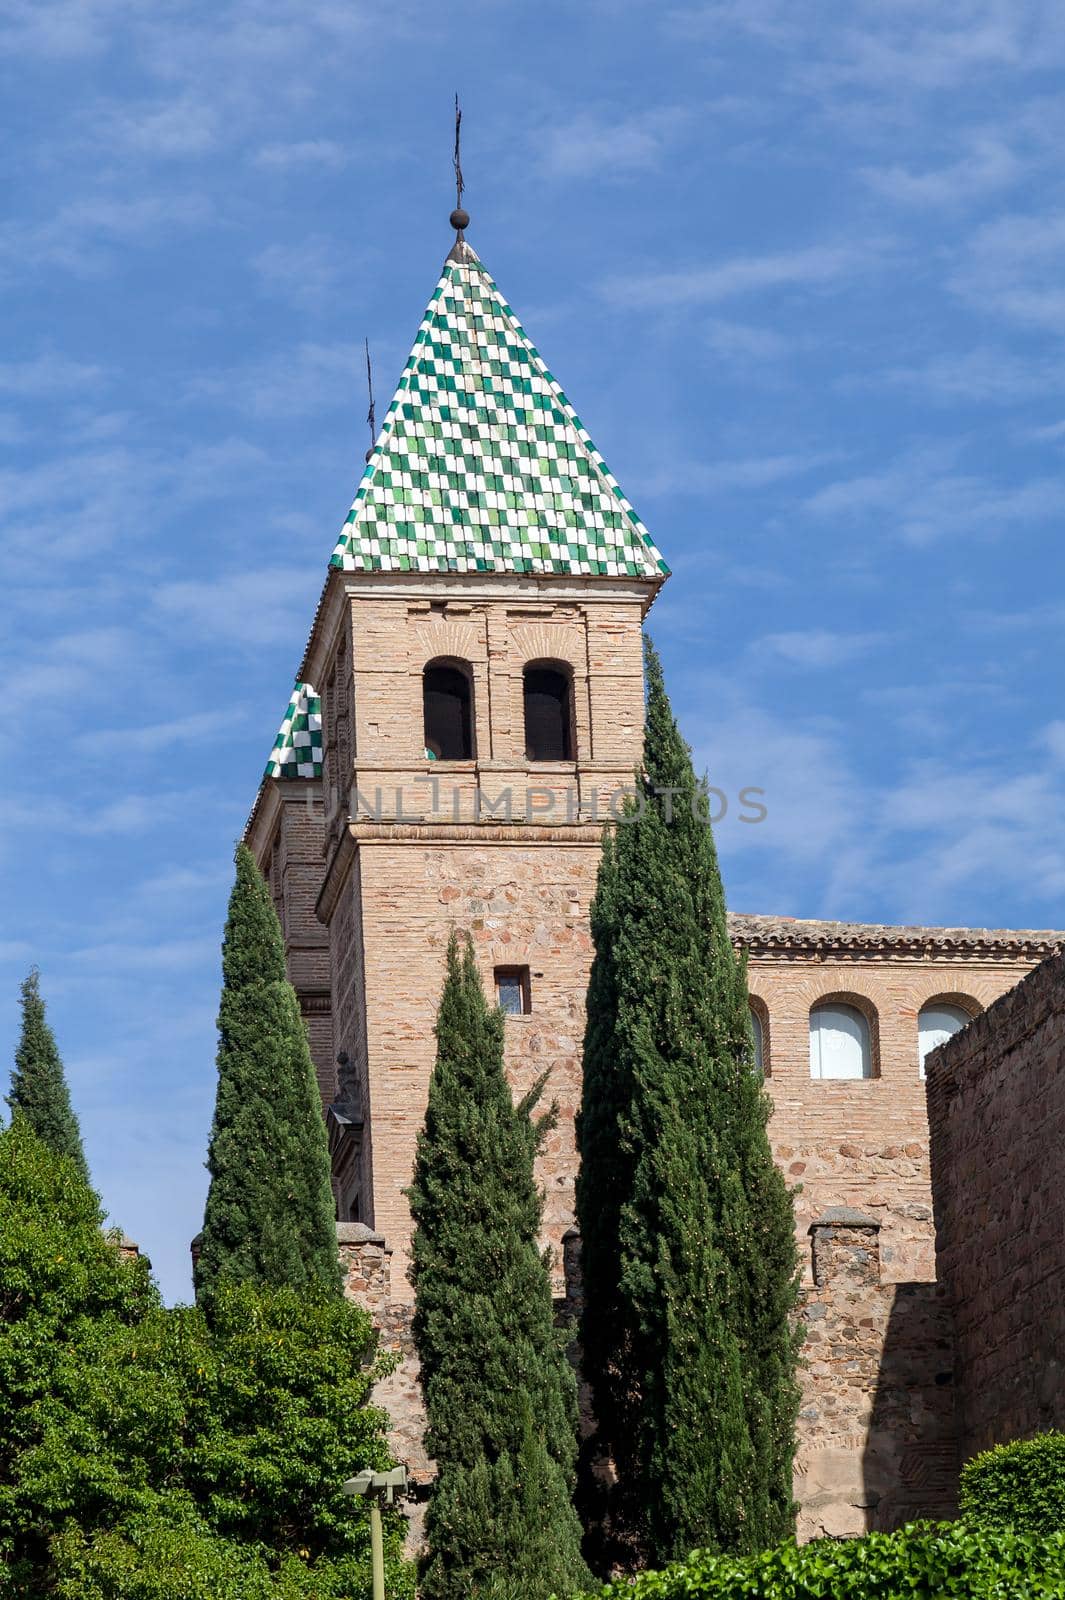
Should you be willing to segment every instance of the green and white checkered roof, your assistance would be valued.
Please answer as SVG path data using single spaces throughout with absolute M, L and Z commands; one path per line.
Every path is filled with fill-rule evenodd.
M 431 301 L 329 564 L 346 571 L 491 572 L 662 578 L 669 570 L 642 522 L 623 495 L 568 400 L 472 249 L 463 243 L 451 253 Z
M 284 719 L 279 729 L 264 776 L 282 779 L 316 778 L 321 776 L 323 759 L 321 705 L 319 696 L 310 684 L 297 681 Z

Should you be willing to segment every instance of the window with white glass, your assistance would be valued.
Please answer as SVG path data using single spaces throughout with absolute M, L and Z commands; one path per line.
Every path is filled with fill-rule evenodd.
M 753 1039 L 755 1069 L 764 1075 L 764 1046 L 762 1021 L 756 1008 L 752 1005 L 750 1009 L 751 1024 Z
M 873 1074 L 870 1026 L 867 1017 L 857 1007 L 839 1002 L 827 1002 L 813 1007 L 810 1014 L 810 1069 L 812 1079 L 869 1079 Z
M 919 1051 L 919 1071 L 921 1079 L 925 1078 L 925 1062 L 929 1053 L 954 1035 L 971 1020 L 970 1014 L 958 1005 L 936 1002 L 925 1007 L 920 1011 L 918 1021 Z

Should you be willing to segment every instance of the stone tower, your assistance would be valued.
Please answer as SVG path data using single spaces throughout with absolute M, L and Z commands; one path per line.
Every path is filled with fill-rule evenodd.
M 392 1298 L 408 1295 L 405 1267 L 410 1224 L 405 1198 L 434 1055 L 433 1029 L 450 930 L 471 933 L 484 980 L 507 1010 L 506 1051 L 511 1080 L 519 1093 L 544 1069 L 562 1114 L 542 1159 L 546 1229 L 557 1259 L 573 1215 L 574 1115 L 579 1095 L 584 996 L 591 954 L 588 924 L 603 825 L 631 782 L 643 738 L 641 622 L 668 570 L 555 379 L 462 234 L 448 256 L 334 552 L 303 663 L 247 833 L 283 917 L 291 976 L 302 999 L 327 1113 L 340 1221 L 361 1221 L 384 1236 L 392 1253 Z
M 310 641 L 246 832 L 283 922 L 289 975 L 300 996 L 325 1107 L 348 1292 L 365 1304 L 401 1364 L 376 1395 L 393 1417 L 395 1450 L 423 1484 L 429 1474 L 410 1329 L 408 1184 L 434 1056 L 433 1030 L 450 930 L 471 934 L 486 987 L 505 1005 L 507 1070 L 518 1093 L 546 1070 L 561 1116 L 540 1161 L 558 1292 L 577 1293 L 580 1254 L 572 1232 L 576 1110 L 591 945 L 588 924 L 603 825 L 618 808 L 640 756 L 643 715 L 641 623 L 667 571 L 652 542 L 513 313 L 461 234 L 446 262 L 330 562 Z M 739 915 L 729 919 L 734 943 L 746 950 L 757 1048 L 774 1109 L 769 1131 L 777 1164 L 803 1191 L 796 1198 L 797 1231 L 806 1263 L 803 1315 L 808 1344 L 795 1479 L 802 1535 L 854 1533 L 952 1512 L 957 1463 L 951 1393 L 951 1326 L 936 1276 L 923 1058 L 1065 942 L 1061 932 L 878 926 Z

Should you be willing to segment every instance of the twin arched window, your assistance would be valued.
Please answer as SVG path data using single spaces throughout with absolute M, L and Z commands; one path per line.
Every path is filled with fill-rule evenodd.
M 453 659 L 439 658 L 427 664 L 423 672 L 424 745 L 427 759 L 450 761 L 474 758 L 474 734 L 472 676 L 467 663 Z M 539 762 L 566 762 L 574 760 L 571 676 L 567 670 L 557 663 L 539 662 L 526 665 L 523 674 L 523 698 L 525 753 L 528 760 Z

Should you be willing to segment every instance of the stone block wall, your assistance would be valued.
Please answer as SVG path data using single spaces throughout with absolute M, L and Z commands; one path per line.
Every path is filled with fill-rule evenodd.
M 1065 953 L 1047 960 L 968 1028 L 928 1058 L 928 1098 L 939 1273 L 951 1303 L 955 1328 L 961 1446 L 964 1459 L 991 1445 L 1065 1424 Z
M 872 1530 L 889 1530 L 917 1517 L 947 1517 L 955 1512 L 956 1461 L 950 1318 L 944 1295 L 934 1283 L 885 1283 L 880 1274 L 880 1224 L 872 1217 L 847 1207 L 829 1208 L 809 1226 L 812 1283 L 805 1291 L 800 1316 L 804 1334 L 795 1475 L 799 1538 L 852 1536 Z
M 407 1466 L 409 1483 L 407 1511 L 409 1524 L 408 1545 L 413 1552 L 421 1546 L 425 1499 L 437 1469 L 425 1449 L 426 1416 L 419 1383 L 419 1370 L 411 1332 L 412 1305 L 408 1302 L 394 1304 L 391 1291 L 391 1251 L 382 1235 L 362 1223 L 337 1223 L 337 1239 L 346 1296 L 367 1310 L 379 1335 L 379 1349 L 396 1357 L 395 1369 L 375 1386 L 372 1401 L 387 1412 L 390 1420 L 389 1442 L 396 1460 Z
M 878 1223 L 845 1207 L 828 1211 L 811 1226 L 813 1277 L 799 1312 L 805 1335 L 794 1493 L 800 1503 L 799 1538 L 852 1536 L 872 1529 L 888 1530 L 916 1517 L 945 1517 L 955 1513 L 956 1460 L 949 1311 L 941 1290 L 930 1284 L 886 1284 L 880 1278 Z M 362 1223 L 337 1228 L 346 1295 L 368 1310 L 380 1336 L 380 1346 L 398 1357 L 395 1371 L 377 1385 L 373 1398 L 391 1417 L 390 1443 L 398 1459 L 406 1464 L 412 1480 L 411 1541 L 415 1549 L 421 1536 L 422 1505 L 436 1470 L 423 1445 L 426 1421 L 411 1330 L 410 1300 L 392 1296 L 392 1252 L 381 1235 Z M 555 1300 L 559 1321 L 573 1326 L 583 1304 L 579 1234 L 571 1228 L 563 1244 L 564 1292 Z M 595 1428 L 588 1385 L 579 1382 L 580 1430 L 585 1439 Z

